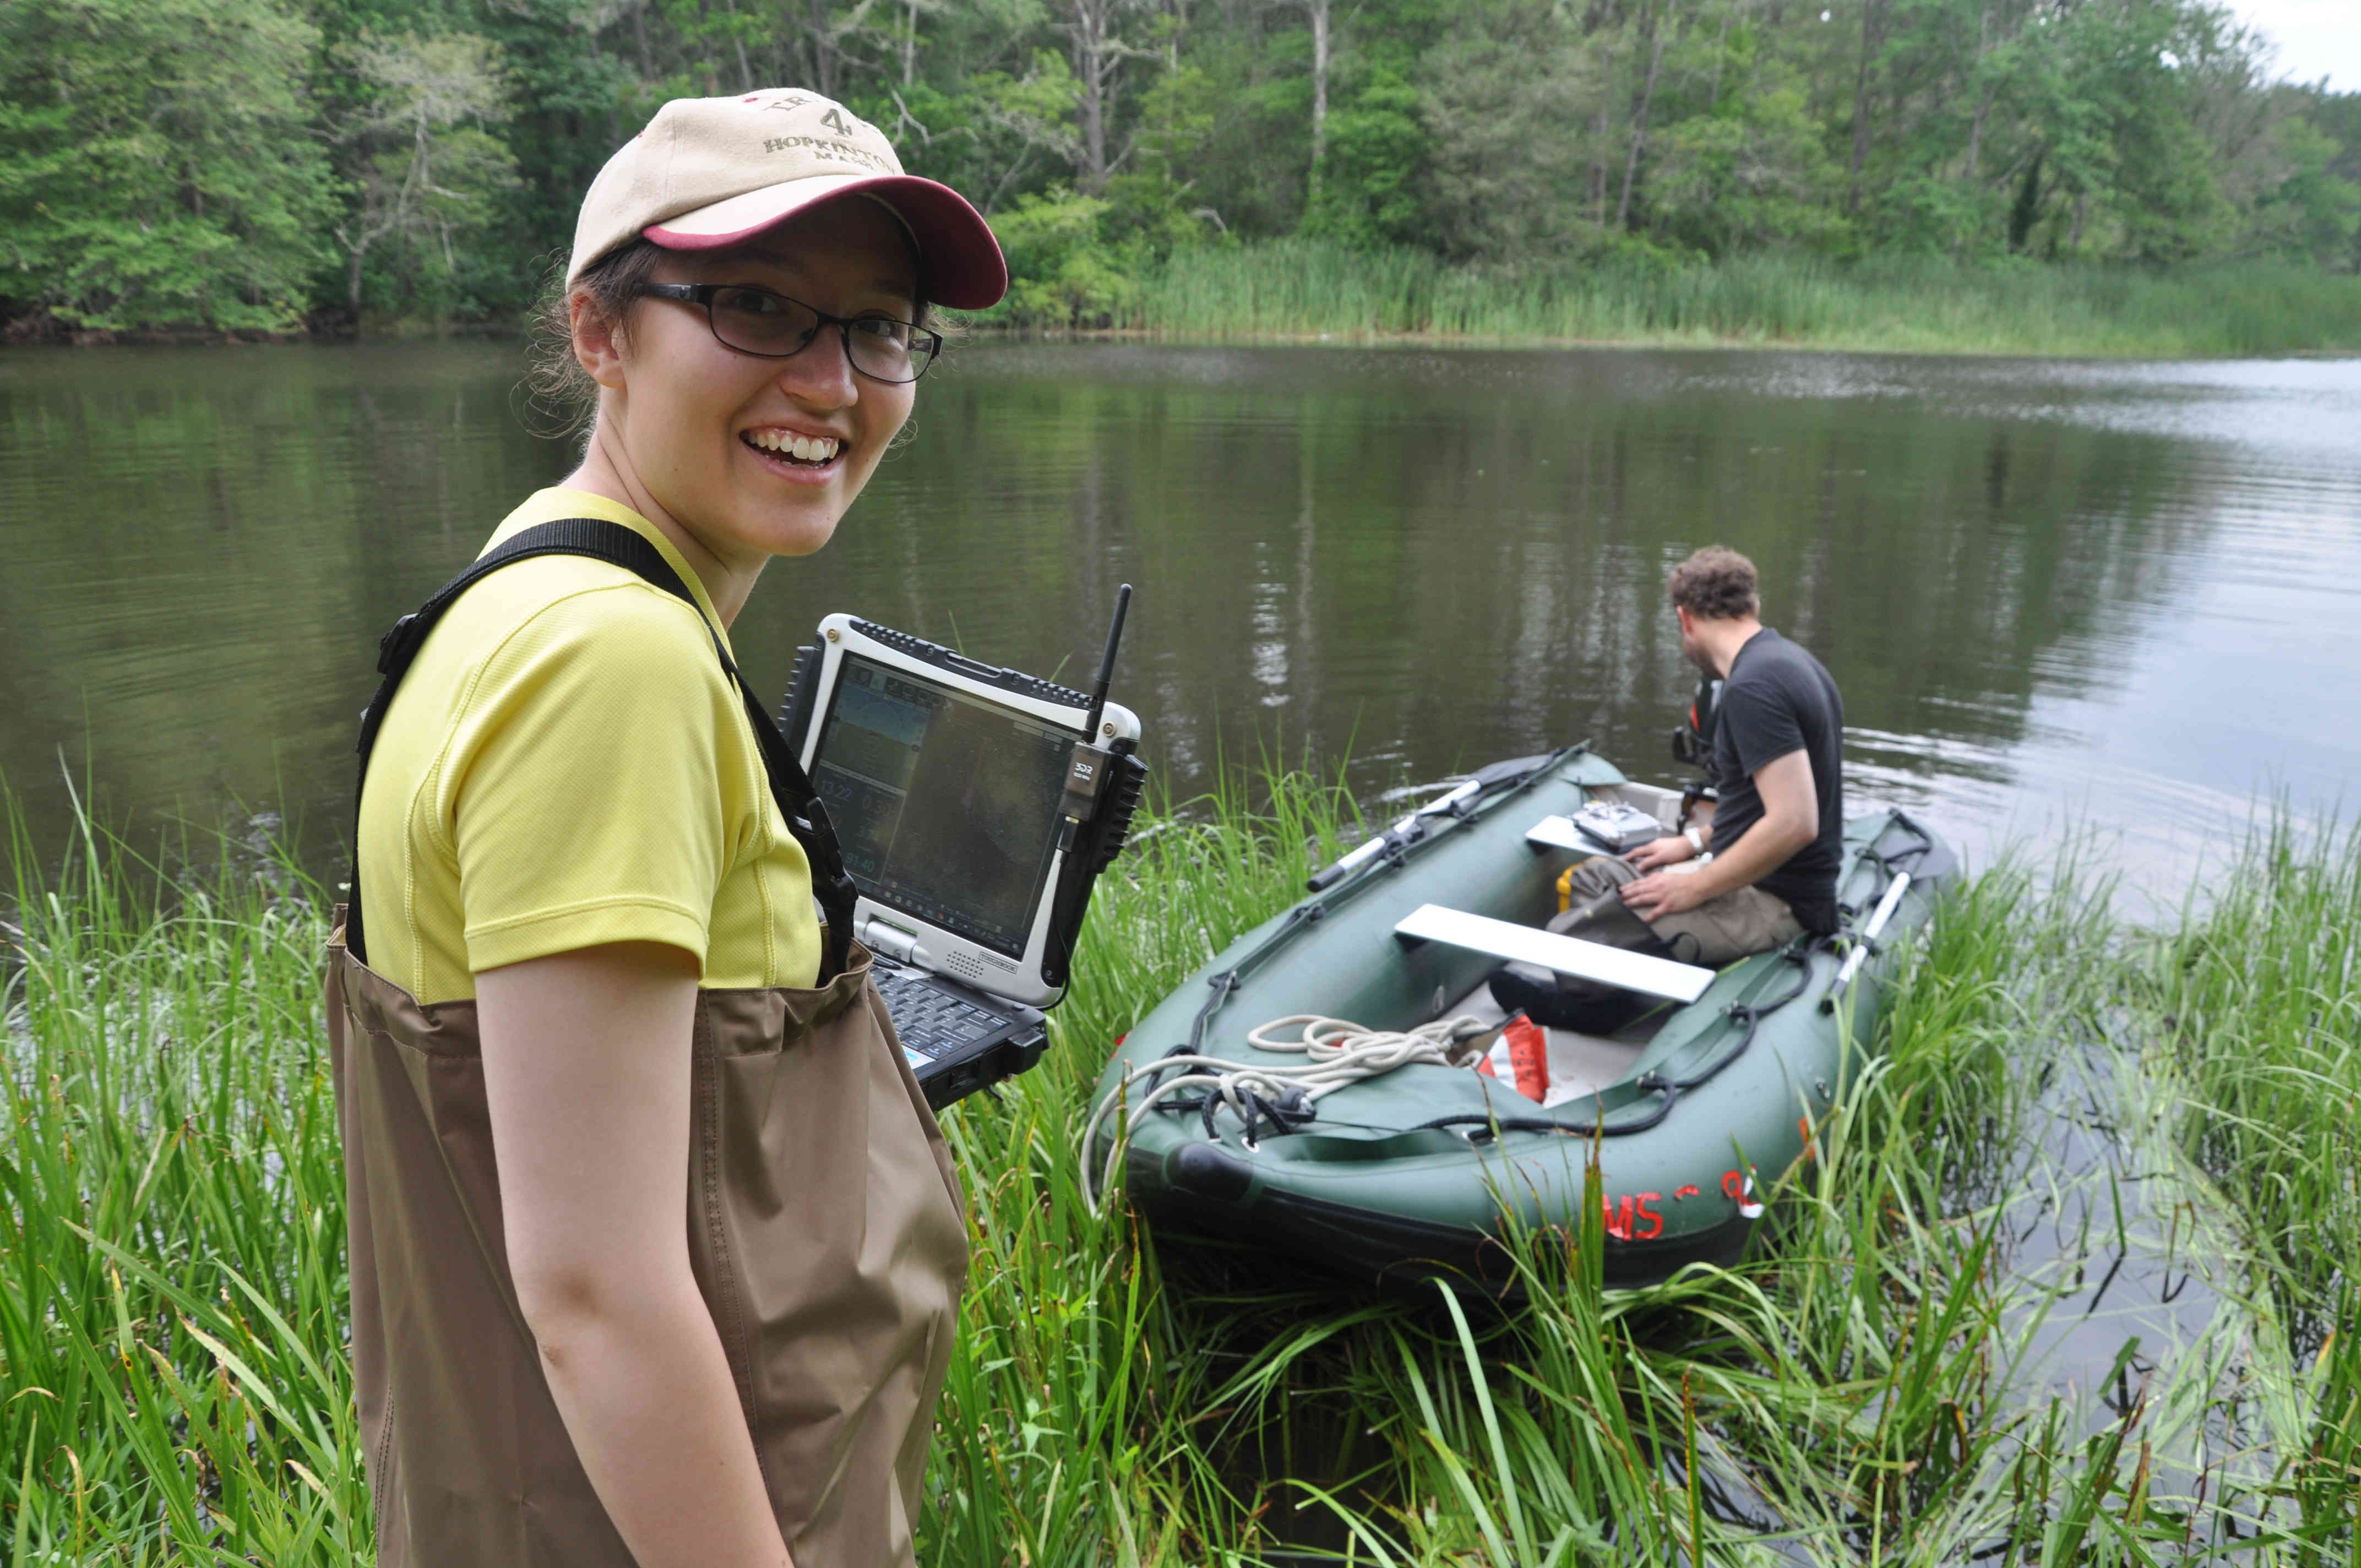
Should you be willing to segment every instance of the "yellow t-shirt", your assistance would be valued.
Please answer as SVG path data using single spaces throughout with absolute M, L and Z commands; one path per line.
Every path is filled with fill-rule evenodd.
M 664 941 L 697 956 L 706 989 L 813 985 L 820 938 L 807 862 L 774 801 L 752 727 L 707 630 L 719 623 L 699 580 L 662 532 L 625 506 L 580 490 L 537 491 L 502 522 L 487 549 L 528 527 L 568 517 L 603 518 L 631 529 L 655 545 L 698 599 L 698 611 L 619 565 L 577 556 L 533 557 L 497 570 L 462 594 L 428 637 L 396 694 L 378 739 L 360 806 L 358 848 L 369 966 L 423 1003 L 472 999 L 475 972 L 588 946 L 626 940 Z

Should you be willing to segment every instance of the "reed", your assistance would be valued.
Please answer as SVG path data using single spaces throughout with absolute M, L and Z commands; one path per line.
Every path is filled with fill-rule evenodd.
M 1076 1145 L 1105 1047 L 1135 1017 L 1233 938 L 1281 908 L 1357 822 L 1342 792 L 1298 772 L 1163 810 L 1101 889 L 1073 990 L 1040 1068 L 944 1119 L 971 1191 L 974 1269 L 929 1471 L 921 1560 L 935 1564 L 1354 1563 L 2328 1563 L 2350 1559 L 2361 1454 L 2361 1303 L 2340 1270 L 2355 1254 L 2352 966 L 2360 934 L 2352 842 L 2271 836 L 2176 925 L 2143 934 L 2118 926 L 2100 885 L 2004 865 L 1960 889 L 1897 983 L 1882 1039 L 1773 1199 L 1777 1244 L 1735 1271 L 1699 1270 L 1644 1293 L 1601 1289 L 1599 1220 L 1511 1238 L 1522 1293 L 1512 1306 L 1440 1290 L 1399 1299 L 1273 1278 L 1250 1256 L 1159 1253 L 1119 1202 L 1104 1223 L 1083 1203 Z M 0 1538 L 14 1563 L 344 1563 L 366 1559 L 370 1524 L 345 1371 L 340 1166 L 317 1014 L 320 893 L 279 860 L 231 846 L 171 876 L 86 829 L 53 875 L 18 833 L 5 970 L 8 1113 L 0 1159 Z M 2223 1371 L 2200 1354 L 2135 1388 L 2136 1343 L 2070 1381 L 2127 1389 L 2113 1405 L 2061 1387 L 2038 1356 L 2069 1290 L 2015 1250 L 2027 1201 L 2106 1213 L 2107 1189 L 2048 1190 L 2031 1150 L 2056 1064 L 2122 1050 L 2150 1065 L 2184 1200 L 2223 1216 L 2226 1270 L 2254 1266 L 2269 1288 L 2224 1301 Z
M 1102 323 L 1166 337 L 1210 339 L 1423 337 L 1509 344 L 1606 342 L 1670 345 L 1775 345 L 1879 351 L 2178 358 L 2361 351 L 2361 278 L 2266 262 L 2162 269 L 2072 265 L 1956 263 L 1942 258 L 1892 257 L 1849 264 L 1802 257 L 1761 254 L 1696 265 L 1451 266 L 1421 250 L 1356 251 L 1310 239 L 1179 250 L 1138 280 L 1126 304 Z
M 2192 905 L 2178 927 L 2140 941 L 2124 987 L 2129 1006 L 2151 1022 L 2150 1065 L 2176 1086 L 2182 1109 L 2174 1130 L 2186 1154 L 2226 1190 L 2240 1193 L 2249 1234 L 2301 1360 L 2309 1363 L 2305 1398 L 2314 1415 L 2306 1452 L 2284 1456 L 2279 1481 L 2302 1506 L 2307 1563 L 2333 1546 L 2350 1553 L 2361 1508 L 2361 1277 L 2355 1272 L 2361 1256 L 2361 830 L 2301 827 L 2285 812 L 2264 821 L 2204 905 Z
M 365 1557 L 371 1526 L 343 1347 L 346 1296 L 341 1161 L 317 997 L 322 918 L 298 875 L 276 857 L 249 855 L 225 840 L 203 872 L 168 878 L 85 824 L 56 876 L 38 881 L 21 826 L 10 834 L 16 875 L 5 963 L 7 1123 L 0 1142 L 0 1453 L 7 1454 L 10 1562 L 329 1563 Z
M 2158 1023 L 2168 1064 L 2184 1075 L 2192 1101 L 2180 1130 L 2188 1151 L 2223 1185 L 2249 1194 L 2253 1233 L 2280 1273 L 2280 1288 L 2292 1307 L 2318 1311 L 2361 1250 L 2361 833 L 2305 831 L 2283 817 L 2269 823 L 2247 844 L 2232 873 L 2213 883 L 2208 902 L 2191 907 L 2179 927 L 2139 944 L 2129 994 Z

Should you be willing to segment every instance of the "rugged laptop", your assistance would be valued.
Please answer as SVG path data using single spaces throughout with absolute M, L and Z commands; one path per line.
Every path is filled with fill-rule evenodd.
M 1093 882 L 1120 849 L 1147 771 L 1136 756 L 1140 725 L 1129 710 L 1104 701 L 1105 667 L 1095 696 L 968 658 L 950 649 L 840 613 L 820 622 L 818 643 L 802 651 L 781 722 L 834 824 L 846 867 L 859 892 L 853 935 L 876 956 L 876 980 L 913 1070 L 937 1109 L 1032 1066 L 1045 1044 L 1044 1011 L 1060 999 Z M 1110 666 L 1122 620 L 1120 608 L 1105 661 Z

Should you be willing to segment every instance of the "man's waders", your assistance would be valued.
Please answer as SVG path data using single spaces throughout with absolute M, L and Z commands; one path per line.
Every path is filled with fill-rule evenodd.
M 870 981 L 869 954 L 849 941 L 853 891 L 822 807 L 762 706 L 714 638 L 743 697 L 779 807 L 807 854 L 828 923 L 819 988 L 698 991 L 692 1044 L 693 1098 L 686 1222 L 694 1275 L 720 1334 L 773 1507 L 798 1568 L 865 1568 L 913 1561 L 912 1522 L 968 1262 L 961 1191 L 945 1146 Z M 327 952 L 327 1018 L 347 1170 L 354 1369 L 382 1566 L 395 1568 L 631 1568 L 633 1560 L 584 1472 L 549 1390 L 509 1271 L 475 1003 L 423 1003 L 368 968 L 357 870 Z M 531 528 L 482 557 L 387 636 L 359 748 L 362 778 L 391 696 L 442 611 L 479 576 L 533 554 L 584 554 L 625 567 L 695 606 L 695 599 L 656 550 L 620 524 L 578 519 Z

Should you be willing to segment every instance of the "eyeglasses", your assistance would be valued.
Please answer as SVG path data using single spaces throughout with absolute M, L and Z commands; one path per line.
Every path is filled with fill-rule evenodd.
M 908 383 L 921 377 L 943 346 L 941 334 L 896 319 L 872 314 L 851 318 L 838 317 L 790 298 L 752 286 L 719 284 L 642 284 L 637 291 L 642 295 L 704 305 L 713 336 L 726 347 L 762 357 L 787 358 L 803 352 L 829 324 L 839 328 L 849 364 L 862 375 L 883 383 Z

